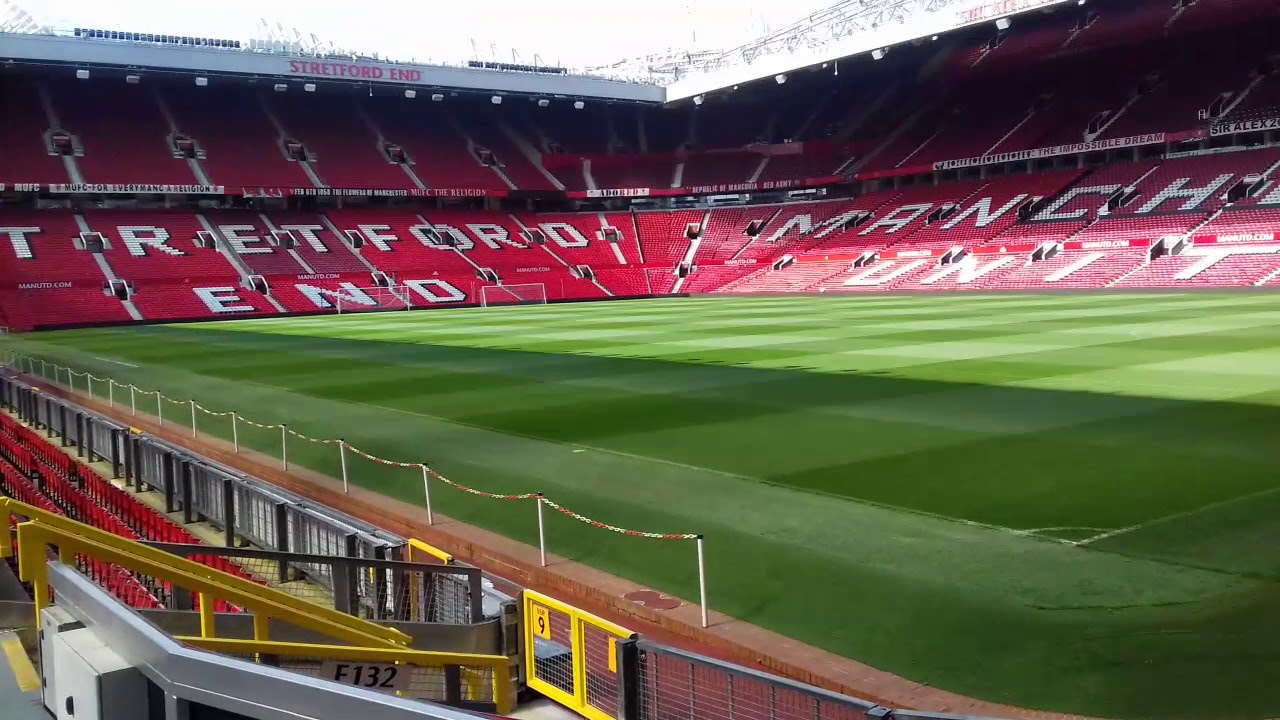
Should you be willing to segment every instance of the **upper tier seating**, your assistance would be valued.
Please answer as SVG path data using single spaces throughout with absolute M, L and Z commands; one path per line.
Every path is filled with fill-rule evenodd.
M 643 157 L 624 163 L 592 164 L 591 175 L 597 188 L 669 188 L 673 186 L 677 161 L 664 158 Z
M 466 141 L 452 125 L 442 106 L 436 103 L 407 103 L 400 99 L 374 97 L 365 99 L 363 106 L 380 130 L 404 149 L 412 162 L 412 170 L 428 188 L 472 188 L 504 190 L 510 188 L 493 169 L 482 164 Z
M 203 88 L 169 87 L 158 91 L 171 111 L 180 132 L 192 138 L 207 155 L 200 163 L 212 184 L 239 187 L 265 186 L 270 187 L 303 188 L 314 186 L 299 163 L 288 159 L 283 145 L 285 138 L 272 124 L 261 104 L 262 100 L 258 95 L 240 88 L 211 85 Z
M 68 183 L 70 179 L 61 157 L 50 154 L 47 145 L 46 132 L 51 128 L 34 85 L 16 78 L 3 77 L 0 81 L 0 107 L 4 107 L 5 121 L 0 123 L 0 183 Z
M 1222 122 L 1237 122 L 1255 120 L 1263 120 L 1280 117 L 1280 72 L 1275 72 L 1263 78 L 1239 104 L 1235 106 L 1229 114 L 1222 118 Z
M 384 152 L 378 135 L 360 115 L 360 110 L 354 98 L 336 98 L 307 93 L 297 94 L 276 94 L 268 103 L 289 136 L 302 143 L 315 157 L 314 169 L 326 186 L 342 188 L 363 188 L 367 187 L 395 189 L 416 187 L 400 166 L 391 162 Z M 380 138 L 392 142 L 393 138 Z
M 74 134 L 85 152 L 76 162 L 86 183 L 135 183 L 189 185 L 198 181 L 185 158 L 175 158 L 171 140 L 172 132 L 161 112 L 154 87 L 120 82 L 84 82 L 68 80 L 48 83 L 50 94 L 64 129 Z
M 523 152 L 512 136 L 518 137 L 510 123 L 485 108 L 483 112 L 460 110 L 456 117 L 459 127 L 465 131 L 469 139 L 492 152 L 500 165 L 503 173 L 521 190 L 551 190 L 555 188 L 550 180 Z M 537 152 L 537 147 L 530 142 L 527 149 Z
M 722 183 L 744 183 L 750 181 L 763 159 L 761 156 L 749 153 L 697 154 L 685 162 L 680 187 L 692 187 Z

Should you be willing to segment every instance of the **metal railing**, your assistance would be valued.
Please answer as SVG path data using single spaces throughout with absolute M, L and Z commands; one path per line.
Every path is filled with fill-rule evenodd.
M 419 571 L 400 576 L 393 573 L 361 572 L 338 578 L 334 572 L 339 558 L 363 561 L 367 570 L 378 563 L 406 560 L 406 540 L 328 508 L 318 507 L 301 497 L 219 465 L 178 446 L 131 430 L 70 402 L 36 390 L 10 377 L 0 377 L 0 403 L 31 425 L 87 461 L 110 463 L 113 477 L 138 490 L 157 490 L 163 494 L 165 513 L 182 513 L 184 522 L 206 521 L 222 530 L 226 546 L 235 547 L 248 543 L 267 550 L 301 556 L 292 566 L 343 603 L 352 614 L 377 619 L 394 619 L 394 608 L 382 601 L 401 587 L 418 587 L 418 597 L 433 597 L 442 601 L 427 613 L 437 618 L 428 622 L 467 624 L 483 621 L 483 590 L 478 569 L 456 563 L 444 572 Z
M 446 565 L 432 565 L 386 560 L 372 560 L 335 555 L 314 555 L 247 548 L 219 547 L 173 543 L 148 542 L 144 544 L 181 557 L 214 556 L 228 558 L 255 577 L 270 578 L 273 586 L 288 586 L 290 593 L 349 614 L 380 622 L 394 621 L 462 625 L 483 622 L 481 571 L 475 568 Z M 333 584 L 329 587 L 296 581 L 311 577 L 312 567 L 323 567 Z M 370 598 L 358 594 L 364 587 L 375 590 Z M 191 609 L 187 606 L 173 609 Z

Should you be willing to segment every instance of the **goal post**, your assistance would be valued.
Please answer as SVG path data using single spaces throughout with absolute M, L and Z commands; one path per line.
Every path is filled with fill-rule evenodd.
M 382 312 L 413 309 L 412 295 L 406 285 L 393 285 L 388 287 L 379 286 L 355 288 L 354 291 L 338 291 L 333 294 L 333 300 L 338 314 L 346 314 L 360 312 Z
M 499 305 L 528 304 L 547 304 L 547 299 L 545 285 L 541 283 L 531 283 L 527 284 L 505 284 L 481 286 L 481 307 L 488 307 Z

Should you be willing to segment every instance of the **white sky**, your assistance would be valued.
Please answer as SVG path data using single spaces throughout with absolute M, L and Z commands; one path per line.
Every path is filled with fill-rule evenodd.
M 818 9 L 831 5 L 833 0 L 445 0 L 312 0 L 302 3 L 273 0 L 219 0 L 215 3 L 193 3 L 170 0 L 13 0 L 40 22 L 58 28 L 86 27 L 246 40 L 261 18 L 309 33 L 354 51 L 399 59 L 493 59 L 510 62 L 515 48 L 521 62 L 532 62 L 536 52 L 542 62 L 577 67 L 602 64 L 668 49 L 726 49 L 785 26 Z

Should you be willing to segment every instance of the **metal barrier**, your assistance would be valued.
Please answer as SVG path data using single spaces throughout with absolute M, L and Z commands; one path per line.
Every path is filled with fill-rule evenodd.
M 623 640 L 634 640 L 635 633 L 613 623 L 537 592 L 525 590 L 523 594 L 527 686 L 592 720 L 614 720 L 620 717 L 620 704 L 617 643 Z
M 698 718 L 702 720 L 733 720 L 737 718 L 776 720 L 803 718 L 810 720 L 850 720 L 867 717 L 876 704 L 813 687 L 643 640 L 621 643 L 618 660 L 623 669 L 620 713 L 628 720 L 666 720 L 672 718 Z
M 12 378 L 0 376 L 0 402 L 37 429 L 44 430 L 88 461 L 110 462 L 114 478 L 123 478 L 127 487 L 163 492 L 166 513 L 182 512 L 184 522 L 206 521 L 222 529 L 227 546 L 250 544 L 269 550 L 305 556 L 293 566 L 361 617 L 461 624 L 478 622 L 476 612 L 483 612 L 483 591 L 476 568 L 454 563 L 454 572 L 418 572 L 398 578 L 394 573 L 362 572 L 343 578 L 334 577 L 332 557 L 364 560 L 369 570 L 375 563 L 402 560 L 408 553 L 406 540 L 330 509 L 319 507 L 293 494 L 214 463 L 176 445 L 138 433 L 62 399 L 38 391 Z M 414 590 L 415 603 L 402 603 L 399 612 L 387 601 L 405 590 L 398 583 Z M 427 546 L 420 543 L 418 562 L 429 556 L 420 551 Z
M 210 556 L 226 557 L 256 577 L 273 579 L 274 583 L 287 584 L 310 576 L 310 567 L 325 567 L 325 575 L 334 582 L 328 588 L 302 583 L 290 586 L 291 595 L 306 592 L 306 598 L 319 604 L 330 605 L 338 611 L 376 621 L 420 622 L 464 625 L 483 622 L 485 618 L 482 608 L 482 573 L 477 568 L 283 552 L 246 548 L 225 548 L 173 543 L 143 543 L 181 557 Z M 358 591 L 366 586 L 377 590 L 372 598 L 360 597 Z M 370 575 L 380 579 L 370 583 L 359 582 Z
M 123 478 L 127 486 L 143 489 L 156 488 L 164 493 L 166 512 L 182 512 L 185 522 L 207 521 L 223 529 L 228 546 L 245 541 L 273 550 L 314 555 L 339 555 L 374 560 L 400 559 L 405 540 L 333 511 L 312 508 L 308 502 L 292 494 L 213 463 L 175 445 L 137 433 L 68 402 L 42 393 L 10 378 L 0 376 L 0 398 L 9 409 L 37 429 L 59 437 L 66 447 L 75 446 L 77 455 L 91 462 L 110 462 L 113 478 Z M 311 578 L 332 591 L 334 581 L 325 564 L 313 564 Z M 359 594 L 362 599 L 374 598 L 373 577 L 361 576 Z
M 138 433 L 64 400 L 37 391 L 11 378 L 0 376 L 0 397 L 21 419 L 77 448 L 77 454 L 89 461 L 110 462 L 114 478 L 123 478 L 129 487 L 162 489 L 166 496 L 166 512 L 182 511 L 187 522 L 204 520 L 223 528 L 231 545 L 240 538 L 270 549 L 320 555 L 347 554 L 352 534 L 357 538 L 353 556 L 368 559 L 396 559 L 405 540 L 329 509 L 314 509 L 302 498 L 202 458 L 181 447 Z M 284 503 L 288 532 L 283 533 L 275 526 L 279 518 L 276 507 Z

